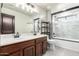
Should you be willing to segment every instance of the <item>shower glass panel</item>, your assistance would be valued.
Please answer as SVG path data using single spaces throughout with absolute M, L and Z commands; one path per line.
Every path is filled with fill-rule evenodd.
M 53 38 L 57 38 L 56 37 L 60 38 L 73 39 L 79 39 L 79 12 L 77 10 L 76 13 L 74 11 L 70 11 L 68 12 L 72 14 L 68 14 L 68 13 L 67 11 L 67 15 L 63 16 L 61 16 L 65 14 L 63 13 L 57 15 L 53 15 L 52 21 L 53 25 L 53 33 L 55 33 L 53 36 Z

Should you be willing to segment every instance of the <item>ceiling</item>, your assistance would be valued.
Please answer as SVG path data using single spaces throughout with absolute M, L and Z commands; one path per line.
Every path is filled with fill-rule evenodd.
M 48 10 L 49 10 L 56 6 L 60 4 L 61 3 L 33 3 L 36 5 L 41 8 Z
M 49 10 L 58 5 L 60 4 L 58 3 L 30 3 L 33 4 L 35 6 L 36 6 L 41 9 L 45 10 Z M 15 9 L 15 6 L 12 6 L 15 4 L 13 3 L 14 4 L 10 3 L 4 3 L 4 7 L 11 8 L 11 9 Z M 17 9 L 17 8 L 16 7 L 16 9 Z
M 69 8 L 74 6 L 79 5 L 79 4 L 66 4 L 66 3 L 30 3 L 38 8 L 39 14 L 41 11 L 39 11 L 39 9 L 46 11 L 46 10 L 52 10 L 53 8 L 56 8 L 57 6 L 58 10 L 60 10 L 60 9 L 66 9 L 66 8 Z M 26 10 L 23 10 L 21 8 L 17 8 L 16 6 L 14 6 L 14 3 L 4 3 L 4 6 L 5 8 L 9 8 L 13 10 L 15 10 L 24 13 L 24 14 L 28 14 L 28 15 L 34 15 L 35 13 L 30 13 L 30 12 L 28 12 Z M 37 14 L 37 13 L 36 14 Z
M 41 10 L 40 12 L 39 9 L 46 11 L 46 10 L 50 10 L 54 7 L 58 5 L 60 3 L 30 3 L 32 4 L 37 7 L 37 8 L 40 14 Z M 16 3 L 5 3 L 4 2 L 3 7 L 11 9 L 25 14 L 32 15 L 37 14 L 39 13 L 34 13 L 36 12 L 32 13 L 28 12 L 25 10 L 20 9 L 22 8 L 17 8 L 17 7 L 13 5 Z
M 14 2 L 13 4 L 11 3 L 4 3 L 3 6 L 5 8 L 11 9 L 18 12 L 22 13 L 26 15 L 27 13 L 30 17 L 32 14 L 33 13 L 27 12 L 27 11 L 20 8 L 16 8 L 18 7 L 14 6 Z

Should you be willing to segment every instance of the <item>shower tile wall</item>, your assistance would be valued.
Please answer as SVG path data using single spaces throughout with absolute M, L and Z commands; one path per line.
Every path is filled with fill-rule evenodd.
M 75 14 L 70 14 L 66 16 L 63 16 L 59 17 L 60 15 L 53 16 L 56 17 L 52 19 L 54 19 L 53 22 L 53 32 L 55 32 L 56 37 L 68 38 L 73 39 L 79 39 L 79 35 L 78 37 L 79 33 L 79 13 Z M 67 11 L 67 13 L 68 13 L 68 12 Z

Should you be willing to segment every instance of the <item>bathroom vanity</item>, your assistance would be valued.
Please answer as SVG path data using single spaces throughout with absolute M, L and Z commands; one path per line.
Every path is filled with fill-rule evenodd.
M 30 38 L 25 38 L 21 39 L 23 38 L 19 39 L 13 39 L 15 40 L 10 42 L 8 39 L 9 42 L 5 43 L 6 44 L 2 43 L 0 45 L 0 55 L 3 56 L 40 56 L 44 54 L 46 52 L 47 48 L 47 36 L 43 35 L 37 35 L 39 36 L 28 37 Z

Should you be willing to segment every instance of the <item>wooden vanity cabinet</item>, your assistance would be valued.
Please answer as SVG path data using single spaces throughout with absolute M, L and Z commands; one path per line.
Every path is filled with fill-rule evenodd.
M 9 45 L 0 47 L 0 51 L 1 49 L 0 54 L 1 55 L 5 56 L 3 55 L 8 56 L 28 56 L 35 55 L 35 41 L 33 40 L 29 40 L 27 41 L 21 42 Z
M 24 51 L 23 55 L 26 56 L 35 56 L 35 46 L 32 46 L 24 48 L 23 53 Z
M 0 56 L 20 56 L 21 55 L 20 50 L 18 44 L 10 44 L 12 45 L 1 46 L 0 49 Z
M 21 42 L 8 45 L 2 46 L 0 46 L 0 56 L 36 56 L 34 55 L 39 56 L 40 56 L 44 54 L 46 52 L 47 48 L 47 37 L 40 37 L 42 38 L 38 38 L 26 41 Z
M 46 52 L 47 48 L 47 37 L 41 37 L 43 38 L 38 38 L 36 41 L 36 56 L 38 56 L 42 55 Z
M 41 42 L 37 44 L 36 45 L 36 56 L 41 56 L 42 54 L 42 43 Z
M 42 53 L 44 54 L 47 50 L 47 40 L 44 40 L 42 44 L 43 44 L 43 49 L 42 47 L 43 51 Z
M 10 56 L 21 56 L 21 53 L 19 49 L 18 51 L 16 51 L 9 55 Z

